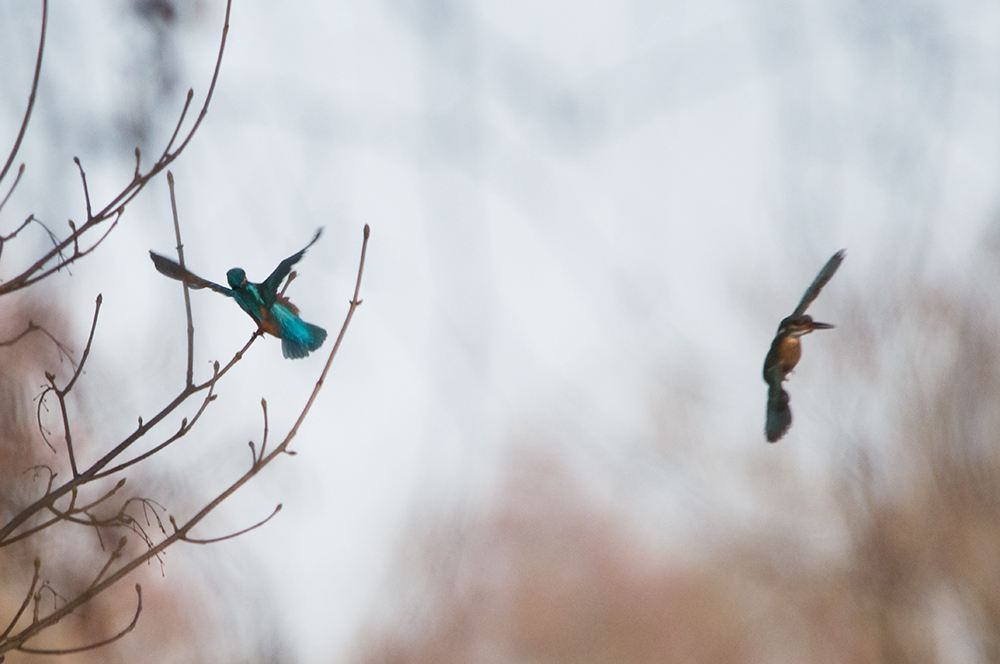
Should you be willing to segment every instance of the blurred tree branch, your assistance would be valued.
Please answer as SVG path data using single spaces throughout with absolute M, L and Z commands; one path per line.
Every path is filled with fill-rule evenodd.
M 11 651 L 49 655 L 77 653 L 107 645 L 124 637 L 137 625 L 143 607 L 141 587 L 136 583 L 137 603 L 130 623 L 112 636 L 103 636 L 86 645 L 61 648 L 38 648 L 28 643 L 153 559 L 162 561 L 161 554 L 176 542 L 207 544 L 235 537 L 264 525 L 282 509 L 280 503 L 269 516 L 252 526 L 227 535 L 210 538 L 192 538 L 191 531 L 228 498 L 282 454 L 295 454 L 287 449 L 321 389 L 357 307 L 370 229 L 365 225 L 355 288 L 344 322 L 315 385 L 293 426 L 273 450 L 267 451 L 268 424 L 266 400 L 261 400 L 265 424 L 259 453 L 251 441 L 252 462 L 246 471 L 190 515 L 179 518 L 152 498 L 124 495 L 125 472 L 190 433 L 216 397 L 216 386 L 243 357 L 261 332 L 257 331 L 224 365 L 214 361 L 211 377 L 197 382 L 193 371 L 194 327 L 187 284 L 183 283 L 187 326 L 187 361 L 184 387 L 151 418 L 138 417 L 138 426 L 94 461 L 87 461 L 74 434 L 73 418 L 67 401 L 90 360 L 103 297 L 98 294 L 87 341 L 79 361 L 75 363 L 66 347 L 42 326 L 30 320 L 22 332 L 0 343 L 0 352 L 6 352 L 27 340 L 34 331 L 41 331 L 74 366 L 64 386 L 53 371 L 44 371 L 46 382 L 37 401 L 36 424 L 44 442 L 57 454 L 44 421 L 54 395 L 71 476 L 60 484 L 57 470 L 47 464 L 30 466 L 36 480 L 43 469 L 48 475 L 43 493 L 32 500 L 19 497 L 0 518 L 0 552 L 20 543 L 36 550 L 33 575 L 17 611 L 7 620 L 0 618 L 6 628 L 0 635 L 0 662 Z M 0 297 L 30 287 L 93 252 L 119 223 L 128 204 L 184 151 L 207 113 L 220 70 L 230 22 L 231 0 L 227 0 L 223 27 L 213 74 L 201 111 L 182 138 L 182 130 L 194 93 L 189 89 L 180 117 L 158 160 L 143 173 L 138 147 L 132 179 L 109 201 L 94 211 L 83 164 L 74 156 L 80 175 L 87 220 L 79 225 L 69 220 L 69 234 L 60 239 L 32 215 L 7 234 L 0 233 L 0 252 L 33 222 L 43 225 L 53 245 L 20 274 L 0 284 Z M 88 572 L 83 556 L 64 559 L 34 538 L 56 528 L 81 528 L 95 531 L 103 555 Z M 37 58 L 28 102 L 18 134 L 0 173 L 0 184 L 11 170 L 31 118 L 38 89 L 48 21 L 48 1 L 42 0 L 42 17 Z M 193 412 L 181 419 L 180 427 L 144 451 L 129 458 L 125 453 L 196 396 Z M 84 587 L 61 594 L 42 575 L 43 568 L 70 567 L 76 576 L 89 578 Z M 180 265 L 184 259 L 172 174 L 166 171 Z M 26 167 L 20 164 L 15 180 L 0 203 L 0 213 L 14 192 Z M 111 551 L 104 550 L 109 534 L 118 540 Z M 141 546 L 129 547 L 128 534 L 137 535 Z M 52 595 L 52 607 L 42 606 L 42 596 Z M 113 486 L 101 480 L 114 480 Z
M 159 158 L 146 173 L 141 173 L 141 157 L 138 147 L 135 152 L 136 164 L 132 179 L 121 191 L 97 212 L 93 211 L 84 169 L 78 158 L 74 157 L 80 173 L 86 207 L 87 219 L 81 226 L 69 220 L 70 234 L 63 239 L 55 241 L 55 246 L 40 257 L 20 274 L 0 285 L 0 295 L 4 295 L 32 285 L 87 255 L 99 246 L 118 222 L 126 207 L 145 187 L 151 180 L 168 166 L 182 153 L 193 137 L 207 113 L 220 72 L 230 22 L 231 0 L 227 0 L 225 17 L 218 54 L 210 85 L 198 116 L 179 145 L 172 150 L 179 135 L 194 95 L 193 89 L 189 89 L 185 102 L 174 130 Z M 18 152 L 32 113 L 37 92 L 47 27 L 48 1 L 43 0 L 43 14 L 35 72 L 28 103 L 18 136 L 11 150 L 4 168 L 0 173 L 1 184 Z M 81 247 L 81 239 L 90 238 L 98 227 L 109 221 L 111 225 L 89 246 Z M 19 231 L 35 219 L 30 217 L 9 236 L 0 236 L 0 256 L 5 242 L 15 237 Z M 11 195 L 24 169 L 23 163 L 18 169 L 18 177 L 4 201 Z M 68 255 L 64 254 L 71 246 L 73 251 Z

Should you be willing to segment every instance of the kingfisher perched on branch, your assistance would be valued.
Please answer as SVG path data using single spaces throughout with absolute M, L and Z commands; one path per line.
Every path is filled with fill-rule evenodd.
M 185 282 L 192 289 L 208 288 L 235 299 L 239 306 L 256 321 L 261 331 L 282 339 L 282 351 L 285 358 L 302 358 L 320 347 L 328 336 L 325 329 L 303 321 L 298 315 L 299 309 L 277 291 L 281 283 L 289 274 L 292 267 L 319 238 L 322 231 L 321 227 L 307 246 L 281 262 L 263 283 L 249 283 L 243 268 L 232 268 L 227 273 L 228 288 L 199 277 L 170 259 L 150 251 L 150 255 L 157 270 L 168 277 Z
M 782 385 L 801 357 L 801 337 L 817 329 L 832 329 L 833 325 L 816 321 L 804 313 L 836 272 L 844 258 L 845 250 L 840 250 L 832 256 L 806 291 L 797 307 L 791 315 L 782 320 L 763 364 L 763 377 L 768 386 L 768 394 L 765 431 L 768 442 L 777 442 L 791 426 L 792 419 L 789 403 L 789 396 Z

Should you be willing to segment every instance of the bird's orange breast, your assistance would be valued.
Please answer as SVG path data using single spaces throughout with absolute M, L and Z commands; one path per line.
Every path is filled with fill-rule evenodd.
M 801 357 L 801 345 L 798 337 L 786 336 L 779 341 L 778 350 L 778 365 L 781 367 L 782 373 L 786 374 L 794 369 Z
M 259 327 L 262 331 L 276 337 L 281 337 L 281 331 L 277 322 L 271 312 L 264 307 L 260 307 L 257 319 Z

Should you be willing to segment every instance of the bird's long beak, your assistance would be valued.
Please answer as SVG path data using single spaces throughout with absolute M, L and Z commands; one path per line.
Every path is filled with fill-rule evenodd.
M 835 326 L 831 324 L 819 322 L 813 322 L 811 325 L 812 329 L 833 329 Z

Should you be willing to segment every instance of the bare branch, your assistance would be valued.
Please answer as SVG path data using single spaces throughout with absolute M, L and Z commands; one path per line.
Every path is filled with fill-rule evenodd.
M 370 235 L 370 229 L 367 223 L 364 227 L 361 255 L 354 294 L 347 315 L 323 370 L 305 407 L 285 439 L 272 454 L 265 458 L 269 460 L 276 454 L 286 450 L 291 440 L 297 433 L 298 429 L 308 413 L 325 380 L 327 374 L 345 335 L 356 308 L 361 305 L 362 301 L 359 297 L 360 288 L 364 267 L 368 242 Z
M 193 380 L 194 327 L 191 306 L 189 287 L 187 281 L 181 280 L 183 290 L 187 323 L 187 358 L 186 385 L 191 387 Z M 182 269 L 186 268 L 185 263 L 176 203 L 173 173 L 168 170 L 167 175 L 174 228 L 177 244 L 178 262 Z
M 194 93 L 190 90 L 176 129 L 160 158 L 147 174 L 134 181 L 103 209 L 95 215 L 95 219 L 106 216 L 110 211 L 127 205 L 138 193 L 150 179 L 163 170 L 184 150 L 193 137 L 207 113 L 219 75 L 230 23 L 232 0 L 227 0 L 226 9 L 219 50 L 209 89 L 199 115 L 181 144 L 172 153 L 170 149 L 179 132 Z
M 125 208 L 119 208 L 110 226 L 100 238 L 92 245 L 83 251 L 79 249 L 78 241 L 82 234 L 100 222 L 106 221 L 108 217 L 100 218 L 88 223 L 78 229 L 71 223 L 74 232 L 66 240 L 58 241 L 53 234 L 49 233 L 57 243 L 55 248 L 20 275 L 0 287 L 0 295 L 24 288 L 46 278 L 52 274 L 59 271 L 94 251 L 107 237 L 116 226 Z M 30 277 L 25 276 L 39 272 L 44 264 L 57 254 L 61 257 L 55 266 Z M 62 252 L 70 244 L 74 244 L 74 253 L 68 257 L 63 257 Z
M 307 414 L 316 398 L 345 334 L 354 312 L 361 303 L 359 297 L 360 287 L 370 230 L 366 224 L 354 295 L 336 343 L 307 403 L 292 429 L 278 447 L 234 482 L 181 526 L 177 526 L 176 521 L 171 515 L 170 519 L 175 531 L 155 546 L 123 565 L 91 588 L 65 603 L 44 617 L 38 617 L 38 605 L 36 600 L 35 621 L 15 636 L 0 644 L 0 652 L 14 648 L 23 649 L 23 643 L 56 623 L 143 564 L 150 560 L 178 541 L 187 540 L 189 532 L 235 492 L 254 477 L 279 454 L 283 453 Z M 35 503 L 51 504 L 61 495 L 90 477 L 113 458 L 110 454 L 81 475 Z M 0 542 L 25 520 L 16 519 L 0 530 Z M 256 332 L 241 352 L 227 365 L 226 370 L 235 363 L 256 337 Z M 153 419 L 161 419 L 169 409 L 165 409 Z M 115 450 L 125 449 L 122 443 Z M 188 389 L 180 395 L 186 398 Z
M 0 640 L 6 638 L 20 619 L 30 602 L 33 596 L 40 577 L 40 558 L 36 557 L 34 560 L 34 571 L 33 578 L 28 591 L 19 609 L 14 616 L 8 626 L 0 636 Z
M 167 143 L 163 153 L 161 159 L 169 153 L 169 151 L 177 137 L 183 124 L 184 120 L 192 102 L 194 93 L 193 89 L 189 89 L 185 101 L 184 105 L 173 133 Z M 137 177 L 138 175 L 138 168 L 137 170 Z
M 42 0 L 43 7 L 38 50 L 32 84 L 26 111 L 17 137 L 6 162 L 0 172 L 0 182 L 4 179 L 15 158 L 25 134 L 33 109 L 38 88 L 44 48 L 47 26 L 47 20 L 48 0 Z
M 99 479 L 119 472 L 153 455 L 188 433 L 193 427 L 211 402 L 215 401 L 217 395 L 213 393 L 215 382 L 220 375 L 215 374 L 209 384 L 209 391 L 198 410 L 190 421 L 184 418 L 178 431 L 173 435 L 161 443 L 134 458 L 93 475 L 91 479 Z M 214 371 L 218 372 L 218 366 L 216 362 Z
M 126 483 L 126 478 L 123 478 L 118 481 L 113 488 L 102 496 L 90 503 L 77 509 L 80 511 L 87 511 L 96 507 L 114 496 L 119 490 L 123 488 Z
M 58 509 L 53 505 L 48 506 L 48 510 L 57 516 L 60 520 L 72 522 L 85 525 L 105 525 L 89 515 L 89 511 L 98 506 L 112 497 L 126 484 L 126 478 L 122 478 L 114 487 L 103 495 L 87 505 L 76 507 L 75 502 L 78 493 L 73 492 L 73 500 L 68 508 L 62 511 Z M 81 513 L 87 514 L 91 517 L 86 520 L 77 518 L 72 515 Z
M 78 228 L 74 227 L 70 236 L 58 242 L 55 247 L 47 252 L 23 272 L 0 286 L 0 295 L 27 287 L 78 260 L 101 244 L 106 234 L 87 250 L 78 250 L 79 239 L 98 225 L 114 217 L 112 228 L 116 225 L 128 203 L 132 201 L 151 179 L 169 166 L 186 147 L 193 137 L 207 113 L 219 75 L 229 28 L 232 0 L 227 0 L 224 24 L 217 59 L 208 92 L 198 117 L 180 145 L 171 151 L 172 146 L 179 132 L 194 93 L 189 94 L 176 129 L 161 157 L 144 176 L 139 174 L 138 167 L 132 179 L 117 196 L 95 213 L 88 211 L 88 221 Z M 78 249 L 68 257 L 62 257 L 62 252 L 72 245 Z M 57 257 L 56 265 L 50 268 L 44 267 Z M 33 87 L 32 102 L 34 98 Z
M 122 638 L 134 629 L 142 610 L 142 603 L 141 586 L 137 583 L 135 587 L 137 594 L 137 608 L 133 618 L 129 625 L 115 635 L 109 638 L 93 644 L 76 648 L 68 649 L 36 649 L 23 646 L 16 647 L 19 651 L 31 654 L 37 654 L 60 655 L 80 653 L 107 645 Z
M 67 347 L 63 344 L 53 335 L 42 326 L 35 323 L 29 320 L 28 325 L 25 330 L 12 339 L 0 342 L 0 347 L 8 346 L 12 346 L 32 332 L 39 331 L 51 340 L 58 350 L 61 357 L 65 357 L 72 365 L 75 369 L 77 365 Z
M 7 236 L 0 236 L 0 256 L 2 256 L 3 249 L 5 242 L 16 237 L 18 233 L 35 220 L 34 214 L 30 214 L 20 226 Z M 21 172 L 23 172 L 23 166 L 19 171 L 19 177 Z M 12 187 L 11 192 L 14 191 Z
M 85 348 L 80 361 L 80 365 L 70 382 L 64 389 L 64 393 L 68 393 L 72 388 L 82 372 L 83 367 L 89 355 L 95 333 L 98 317 L 103 298 L 101 294 L 96 297 L 94 317 L 93 315 L 92 325 Z
M 78 167 L 81 178 L 85 200 L 88 222 L 93 219 L 89 190 L 87 183 L 86 176 L 79 158 L 74 155 L 73 160 Z
M 107 561 L 90 585 L 89 588 L 94 588 L 104 576 L 114 561 L 121 557 L 122 552 L 127 543 L 127 537 L 121 537 L 117 546 L 113 552 L 109 556 Z
M 0 202 L 0 209 L 1 211 L 13 193 L 17 186 L 25 170 L 25 165 L 22 163 L 19 167 L 15 180 L 9 190 L 5 197 Z
M 53 490 L 48 490 L 33 503 L 16 514 L 7 524 L 0 528 L 0 549 L 23 537 L 11 535 L 19 528 L 41 510 L 46 510 L 64 495 L 89 482 L 111 474 L 112 470 L 101 472 L 127 449 L 182 405 L 190 397 L 206 389 L 211 389 L 243 356 L 256 339 L 262 335 L 258 329 L 251 336 L 247 343 L 220 370 L 216 362 L 212 378 L 200 384 L 185 388 L 166 406 L 150 419 L 145 421 L 140 417 L 137 429 L 89 468 L 77 477 L 72 478 L 63 485 Z M 41 425 L 41 410 L 44 406 L 44 392 L 39 399 L 38 420 L 43 437 L 49 445 L 45 429 Z M 134 461 L 124 465 L 131 465 Z
M 38 405 L 36 409 L 36 420 L 38 428 L 43 440 L 52 452 L 56 454 L 56 450 L 49 439 L 50 431 L 42 424 L 42 410 L 49 411 L 45 401 L 45 398 L 49 391 L 56 389 L 51 384 L 43 390 L 41 394 L 37 397 Z M 52 374 L 47 373 L 46 377 L 52 376 Z
M 261 405 L 263 413 L 263 435 L 260 450 L 259 458 L 264 458 L 266 447 L 269 427 L 268 424 L 268 416 L 266 399 L 262 398 L 261 401 Z
M 96 300 L 95 311 L 89 336 L 79 365 L 76 369 L 72 378 L 65 388 L 61 389 L 56 387 L 54 375 L 47 372 L 45 377 L 49 380 L 50 386 L 45 392 L 51 391 L 55 393 L 59 402 L 62 418 L 67 449 L 72 471 L 74 477 L 79 476 L 72 442 L 72 438 L 67 407 L 65 397 L 72 389 L 76 381 L 82 372 L 90 351 L 96 329 L 97 322 L 102 301 L 102 295 L 99 294 Z M 43 437 L 48 442 L 43 430 L 42 432 Z M 44 392 L 40 402 L 44 400 Z M 39 412 L 39 424 L 40 422 L 40 410 Z
M 260 527 L 264 525 L 280 512 L 282 508 L 282 504 L 278 504 L 272 513 L 267 517 L 261 521 L 249 527 L 234 533 L 216 538 L 208 539 L 195 539 L 187 537 L 182 537 L 182 541 L 195 544 L 210 544 L 235 538 Z

